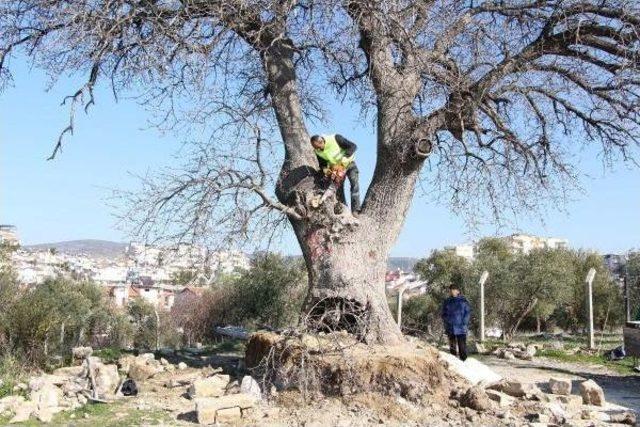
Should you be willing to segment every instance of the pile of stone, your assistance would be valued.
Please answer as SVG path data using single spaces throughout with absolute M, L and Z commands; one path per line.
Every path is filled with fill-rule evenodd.
M 620 424 L 635 425 L 637 416 L 634 411 L 606 402 L 603 390 L 595 381 L 591 380 L 582 381 L 579 385 L 579 394 L 572 394 L 572 380 L 562 378 L 550 378 L 547 386 L 549 393 L 543 392 L 538 385 L 509 379 L 504 379 L 496 383 L 488 385 L 482 383 L 469 388 L 458 396 L 460 405 L 479 412 L 492 411 L 501 414 L 503 418 L 524 419 L 528 421 L 528 425 L 534 427 L 553 425 L 591 426 L 598 425 Z
M 548 382 L 539 385 L 510 379 L 503 379 L 488 367 L 475 359 L 469 357 L 464 363 L 445 352 L 440 352 L 440 357 L 452 372 L 464 379 L 467 386 L 459 387 L 453 390 L 450 403 L 454 406 L 458 405 L 473 413 L 468 416 L 470 420 L 482 413 L 492 413 L 516 425 L 526 425 L 537 427 L 552 425 L 593 426 L 609 426 L 613 424 L 636 425 L 636 412 L 606 401 L 603 389 L 593 380 L 580 381 L 577 390 L 573 390 L 572 380 L 565 378 L 551 377 Z M 526 424 L 521 423 L 523 419 L 527 420 Z
M 155 359 L 154 353 L 146 353 L 138 356 L 130 355 L 121 356 L 118 360 L 118 364 L 120 372 L 136 382 L 142 382 L 147 380 L 162 372 L 173 372 L 177 370 L 183 370 L 187 369 L 187 365 L 183 361 L 176 365 L 170 363 L 165 358 Z
M 509 344 L 505 347 L 499 347 L 494 349 L 491 353 L 497 357 L 509 360 L 517 359 L 526 360 L 532 360 L 536 354 L 538 347 L 534 344 L 530 344 L 526 345 L 523 343 L 514 342 Z
M 98 357 L 92 355 L 93 351 L 91 347 L 78 347 L 71 350 L 76 365 L 56 369 L 50 374 L 44 374 L 32 377 L 26 384 L 18 384 L 14 395 L 0 399 L 0 415 L 11 416 L 10 423 L 24 422 L 33 417 L 44 423 L 50 422 L 57 412 L 76 409 L 89 401 L 108 402 L 123 397 L 120 390 L 124 380 L 128 377 L 137 383 L 142 382 L 162 372 L 172 372 L 178 370 L 184 370 L 188 367 L 183 361 L 175 366 L 163 358 L 156 360 L 153 353 L 142 354 L 138 356 L 130 355 L 122 356 L 116 364 L 106 364 Z
M 44 423 L 50 422 L 55 414 L 63 411 L 75 409 L 85 404 L 91 399 L 100 400 L 112 398 L 115 394 L 120 383 L 120 378 L 116 364 L 104 364 L 99 358 L 91 356 L 92 350 L 89 346 L 74 349 L 73 354 L 75 360 L 81 360 L 80 365 L 61 368 L 54 370 L 52 374 L 45 374 L 33 377 L 25 384 L 18 384 L 15 391 L 20 393 L 0 399 L 0 414 L 12 416 L 10 423 L 26 422 L 32 416 Z
M 221 374 L 218 369 L 213 375 L 194 379 L 187 388 L 188 395 L 195 403 L 195 410 L 198 422 L 205 425 L 214 424 L 236 423 L 249 414 L 262 398 L 260 386 L 251 376 L 245 376 L 240 384 L 236 381 L 231 381 L 229 375 Z M 176 381 L 175 377 L 170 381 Z

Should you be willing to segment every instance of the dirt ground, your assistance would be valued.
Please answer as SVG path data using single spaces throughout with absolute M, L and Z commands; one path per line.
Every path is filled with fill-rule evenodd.
M 640 414 L 640 374 L 632 375 L 622 375 L 601 365 L 590 365 L 578 363 L 570 363 L 539 357 L 531 361 L 502 359 L 492 356 L 482 356 L 477 358 L 489 366 L 496 372 L 506 378 L 511 378 L 526 382 L 536 383 L 543 389 L 551 376 L 571 379 L 573 383 L 573 393 L 577 395 L 578 383 L 587 379 L 594 379 L 603 389 L 607 400 L 613 403 L 633 409 Z
M 374 425 L 407 426 L 518 426 L 528 424 L 522 417 L 524 413 L 536 408 L 523 407 L 507 409 L 496 408 L 486 412 L 480 412 L 460 407 L 458 401 L 446 393 L 424 394 L 422 399 L 418 401 L 403 398 L 397 395 L 366 391 L 354 394 L 346 398 L 324 398 L 304 400 L 298 391 L 281 391 L 251 410 L 238 425 L 271 426 L 370 426 Z M 182 371 L 160 373 L 139 385 L 140 391 L 139 396 L 122 398 L 112 403 L 87 405 L 74 411 L 57 414 L 51 426 L 115 426 L 163 425 L 192 426 L 197 425 L 194 401 L 187 396 L 187 386 L 167 387 L 171 379 L 192 375 L 196 377 L 211 366 L 224 367 L 225 371 L 240 380 L 242 376 L 233 375 L 241 355 L 235 352 L 183 359 L 191 366 Z M 608 401 L 640 411 L 640 375 L 621 375 L 602 366 L 566 363 L 544 358 L 536 358 L 532 361 L 498 359 L 493 356 L 480 356 L 480 360 L 504 377 L 510 377 L 523 382 L 537 383 L 543 389 L 551 376 L 571 378 L 574 383 L 574 394 L 577 393 L 579 381 L 590 378 L 602 386 Z M 378 369 L 389 370 L 389 363 L 377 363 Z M 25 426 L 40 425 L 37 421 L 31 419 Z M 393 357 L 403 356 L 403 352 L 393 351 Z M 414 351 L 425 351 L 421 346 Z

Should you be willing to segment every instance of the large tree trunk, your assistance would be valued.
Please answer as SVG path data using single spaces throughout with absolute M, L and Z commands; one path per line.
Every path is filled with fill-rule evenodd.
M 369 343 L 395 344 L 402 341 L 402 335 L 389 309 L 385 288 L 385 277 L 388 256 L 401 230 L 406 213 L 410 205 L 420 164 L 408 165 L 391 156 L 379 154 L 379 160 L 360 215 L 355 219 L 348 209 L 335 199 L 329 200 L 317 209 L 308 209 L 305 220 L 292 222 L 306 261 L 310 287 L 303 317 L 308 326 L 321 330 L 347 330 Z
M 292 51 L 287 39 L 272 43 L 262 55 L 272 103 L 286 150 L 285 157 L 276 190 L 279 201 L 294 208 L 300 215 L 290 220 L 306 261 L 309 280 L 309 292 L 302 317 L 308 327 L 318 330 L 345 330 L 370 343 L 396 344 L 402 340 L 402 335 L 389 310 L 384 283 L 388 255 L 399 234 L 413 195 L 416 180 L 424 157 L 418 158 L 403 148 L 408 145 L 402 143 L 412 139 L 410 109 L 399 107 L 407 104 L 390 97 L 378 107 L 378 122 L 377 162 L 372 183 L 368 189 L 360 215 L 355 219 L 350 210 L 334 197 L 319 203 L 320 197 L 328 185 L 323 179 L 302 118 L 302 109 L 296 86 L 296 77 Z M 360 151 L 372 145 L 362 141 Z

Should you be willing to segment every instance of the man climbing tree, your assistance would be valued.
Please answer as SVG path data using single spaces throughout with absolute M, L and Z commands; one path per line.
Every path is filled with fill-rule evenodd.
M 93 105 L 98 84 L 109 85 L 114 95 L 133 94 L 157 114 L 160 128 L 209 134 L 182 170 L 169 170 L 145 181 L 143 195 L 135 196 L 130 217 L 139 232 L 179 240 L 247 238 L 254 231 L 269 230 L 286 215 L 300 245 L 307 266 L 310 286 L 305 312 L 315 327 L 347 329 L 367 342 L 398 343 L 403 337 L 391 316 L 383 290 L 387 257 L 400 231 L 422 170 L 423 188 L 446 197 L 457 212 L 475 212 L 485 206 L 494 217 L 518 209 L 533 210 L 536 200 L 554 204 L 577 180 L 571 154 L 583 144 L 597 144 L 607 164 L 616 158 L 633 159 L 640 140 L 640 69 L 639 58 L 640 10 L 636 0 L 453 0 L 431 1 L 395 0 L 257 0 L 162 0 L 158 1 L 8 0 L 0 3 L 0 87 L 10 82 L 13 58 L 22 54 L 51 76 L 85 77 L 65 101 L 72 118 L 53 148 L 53 158 L 76 125 L 74 112 Z M 333 89 L 344 105 L 352 105 L 376 123 L 377 153 L 375 168 L 357 220 L 333 197 L 316 206 L 319 191 L 317 162 L 304 121 L 324 117 L 325 93 Z
M 359 182 L 359 173 L 355 161 L 355 152 L 357 148 L 356 144 L 348 140 L 339 134 L 333 135 L 315 135 L 311 137 L 311 143 L 314 148 L 319 163 L 320 169 L 324 174 L 326 179 L 337 189 L 337 194 L 338 200 L 342 203 L 346 203 L 344 192 L 344 179 L 345 175 L 349 179 L 351 199 L 351 210 L 355 215 L 360 209 Z

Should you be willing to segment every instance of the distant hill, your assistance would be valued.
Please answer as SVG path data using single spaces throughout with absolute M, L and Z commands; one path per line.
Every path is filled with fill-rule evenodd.
M 395 270 L 399 268 L 406 272 L 412 271 L 414 266 L 418 262 L 419 258 L 409 257 L 389 257 L 387 265 L 389 270 Z
M 93 257 L 108 258 L 114 258 L 122 256 L 127 245 L 126 243 L 122 243 L 104 240 L 88 239 L 78 240 L 38 244 L 25 246 L 26 249 L 33 250 L 46 250 L 54 248 L 57 252 L 75 255 L 78 254 L 86 254 Z

